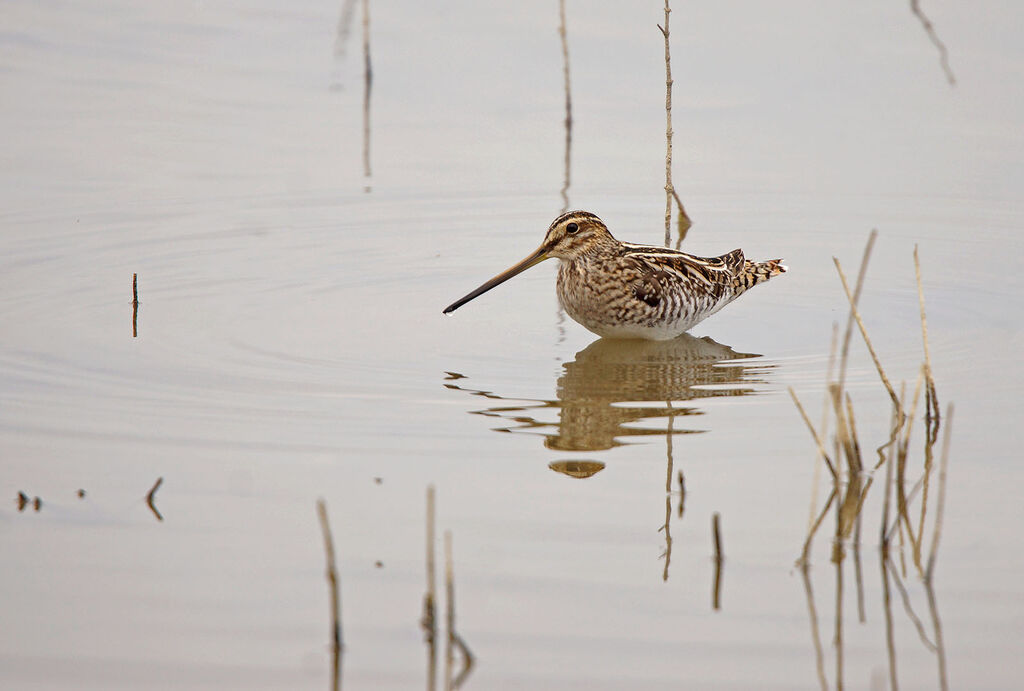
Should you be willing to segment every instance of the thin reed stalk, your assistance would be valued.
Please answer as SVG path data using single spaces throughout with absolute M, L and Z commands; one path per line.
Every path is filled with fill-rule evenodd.
M 851 306 L 851 310 L 882 382 L 894 403 L 899 407 L 899 426 L 902 427 L 904 414 L 895 392 L 887 376 L 870 339 L 851 292 L 844 272 L 838 259 L 834 257 L 833 260 L 839 274 L 844 290 Z
M 671 12 L 669 0 L 665 0 L 664 9 L 664 27 L 659 26 L 664 38 L 665 65 L 666 71 L 666 100 L 665 104 L 666 114 L 666 181 L 665 186 L 666 196 L 665 229 L 664 243 L 666 247 L 671 243 L 671 214 L 674 189 L 672 178 L 672 143 L 673 133 L 671 112 L 672 108 L 672 92 L 673 82 L 671 68 L 670 41 L 670 29 L 669 25 Z
M 326 561 L 326 575 L 329 587 L 330 607 L 330 628 L 332 649 L 336 654 L 343 649 L 343 641 L 341 619 L 340 581 L 336 565 L 334 545 L 328 517 L 326 503 L 323 499 L 318 499 L 317 504 L 317 511 L 324 542 Z

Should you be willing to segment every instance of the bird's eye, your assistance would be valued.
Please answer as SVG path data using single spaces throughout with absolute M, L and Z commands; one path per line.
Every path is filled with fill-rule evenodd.
M 573 222 L 566 225 L 566 232 L 570 234 L 576 233 L 579 229 L 578 223 Z

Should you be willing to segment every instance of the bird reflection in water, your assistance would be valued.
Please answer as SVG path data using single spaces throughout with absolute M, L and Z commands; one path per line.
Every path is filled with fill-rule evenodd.
M 598 339 L 577 354 L 572 362 L 563 364 L 563 371 L 556 383 L 556 400 L 510 399 L 496 393 L 465 386 L 466 375 L 448 371 L 445 387 L 482 397 L 497 403 L 471 413 L 505 420 L 495 431 L 543 434 L 546 448 L 569 452 L 607 450 L 627 443 L 631 437 L 665 437 L 666 469 L 664 523 L 660 529 L 664 538 L 662 580 L 668 580 L 672 551 L 670 523 L 673 496 L 678 500 L 679 518 L 683 514 L 684 485 L 683 472 L 679 470 L 679 491 L 673 492 L 673 459 L 672 440 L 675 435 L 700 432 L 691 421 L 703 412 L 693 403 L 701 399 L 752 394 L 773 365 L 750 359 L 759 355 L 738 352 L 707 337 L 698 338 L 685 334 L 667 341 Z M 605 468 L 604 462 L 569 459 L 549 463 L 551 470 L 579 479 L 590 478 Z M 717 610 L 721 560 L 717 562 L 714 602 Z M 679 425 L 676 418 L 682 418 L 689 424 Z
M 496 427 L 495 431 L 539 433 L 545 437 L 545 447 L 559 451 L 599 451 L 625 444 L 629 438 L 693 433 L 705 430 L 675 425 L 675 418 L 702 415 L 697 406 L 677 404 L 722 396 L 740 396 L 753 393 L 755 385 L 764 382 L 763 375 L 774 366 L 763 362 L 743 363 L 758 355 L 738 352 L 709 338 L 698 338 L 685 334 L 675 339 L 662 341 L 598 339 L 577 354 L 572 362 L 565 363 L 556 385 L 556 399 L 530 401 L 506 398 L 499 394 L 465 386 L 465 375 L 449 372 L 446 387 L 493 400 L 520 403 L 492 405 L 471 413 L 503 419 L 511 423 Z M 550 410 L 557 411 L 557 422 L 544 415 Z

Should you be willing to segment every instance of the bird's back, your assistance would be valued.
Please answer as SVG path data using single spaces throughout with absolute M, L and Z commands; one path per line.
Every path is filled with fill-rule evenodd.
M 700 257 L 672 249 L 618 242 L 617 247 L 572 260 L 563 260 L 558 279 L 558 292 L 561 303 L 571 317 L 592 331 L 602 336 L 647 338 L 661 340 L 677 336 L 720 309 L 750 288 L 786 270 L 779 260 L 756 262 L 746 260 L 740 248 L 719 257 Z

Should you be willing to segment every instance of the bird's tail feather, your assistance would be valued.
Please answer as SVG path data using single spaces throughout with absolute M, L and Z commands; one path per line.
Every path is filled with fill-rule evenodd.
M 744 292 L 750 288 L 766 281 L 771 278 L 787 271 L 787 267 L 781 263 L 782 259 L 774 259 L 761 262 L 745 261 L 743 271 L 735 278 L 734 285 L 737 294 Z

